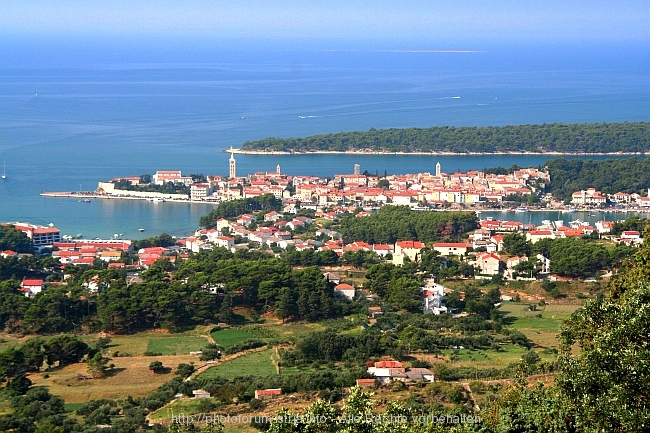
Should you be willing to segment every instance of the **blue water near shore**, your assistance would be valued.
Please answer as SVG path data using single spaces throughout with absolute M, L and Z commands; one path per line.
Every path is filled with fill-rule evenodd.
M 90 204 L 71 199 L 40 198 L 41 191 L 94 190 L 99 180 L 153 172 L 158 169 L 181 169 L 185 173 L 228 174 L 226 148 L 266 137 L 291 137 L 374 128 L 549 123 L 644 121 L 650 120 L 650 58 L 647 47 L 612 47 L 592 46 L 587 48 L 529 47 L 491 47 L 476 53 L 428 53 L 371 51 L 337 52 L 300 50 L 256 51 L 214 51 L 207 62 L 203 56 L 177 63 L 156 58 L 157 63 L 107 61 L 77 62 L 72 52 L 47 64 L 18 64 L 0 58 L 0 164 L 6 160 L 8 180 L 0 181 L 0 220 L 56 224 L 65 234 L 106 237 L 118 232 L 133 238 L 166 232 L 178 235 L 190 233 L 211 205 L 94 200 Z M 278 163 L 286 173 L 328 176 L 352 171 L 354 163 L 371 172 L 405 173 L 432 171 L 439 160 L 445 172 L 509 165 L 538 166 L 550 157 L 529 155 L 469 156 L 319 155 L 237 155 L 238 174 L 275 170 Z

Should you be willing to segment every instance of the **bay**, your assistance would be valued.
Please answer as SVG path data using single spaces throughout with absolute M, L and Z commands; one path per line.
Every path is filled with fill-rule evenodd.
M 177 168 L 185 173 L 228 174 L 227 148 L 270 136 L 286 137 L 374 128 L 547 123 L 646 121 L 650 118 L 650 58 L 645 47 L 594 47 L 586 49 L 548 47 L 535 50 L 496 47 L 468 54 L 450 53 L 288 51 L 248 52 L 219 50 L 208 58 L 200 56 L 180 63 L 120 63 L 114 59 L 107 63 L 79 64 L 69 52 L 52 64 L 0 66 L 0 161 L 6 161 L 8 179 L 0 182 L 0 221 L 28 221 L 39 224 L 53 223 L 66 234 L 105 237 L 123 233 L 125 237 L 136 238 L 166 232 L 180 236 L 192 232 L 211 205 L 96 200 L 91 203 L 40 197 L 42 191 L 94 190 L 99 180 Z M 326 176 L 352 172 L 355 163 L 372 173 L 408 173 L 433 171 L 438 160 L 446 172 L 512 165 L 537 166 L 556 156 L 526 155 L 439 156 L 375 155 L 236 155 L 239 175 L 272 170 L 280 163 L 283 173 Z

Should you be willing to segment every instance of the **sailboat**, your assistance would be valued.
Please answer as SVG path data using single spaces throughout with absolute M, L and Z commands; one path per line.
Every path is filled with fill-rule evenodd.
M 7 178 L 6 173 L 6 162 L 3 162 L 3 170 L 2 179 L 6 179 Z

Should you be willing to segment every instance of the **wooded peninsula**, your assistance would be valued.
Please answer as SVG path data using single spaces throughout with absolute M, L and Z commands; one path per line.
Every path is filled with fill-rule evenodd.
M 501 153 L 520 152 L 574 154 L 643 153 L 650 151 L 650 122 L 625 122 L 619 123 L 568 124 L 515 125 L 496 127 L 455 127 L 447 126 L 426 128 L 388 129 L 371 129 L 365 132 L 343 132 L 311 136 L 303 138 L 267 138 L 262 140 L 245 142 L 242 146 L 242 152 L 275 152 L 298 153 L 321 152 L 434 153 Z

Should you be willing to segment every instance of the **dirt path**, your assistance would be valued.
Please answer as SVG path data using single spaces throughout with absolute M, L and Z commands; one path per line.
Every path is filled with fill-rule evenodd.
M 476 401 L 474 397 L 468 382 L 460 382 L 461 386 L 465 388 L 468 393 L 469 397 L 473 403 L 473 409 L 475 414 L 479 413 L 480 412 L 480 408 L 476 403 Z

